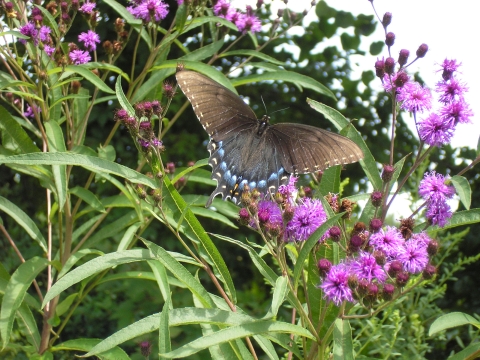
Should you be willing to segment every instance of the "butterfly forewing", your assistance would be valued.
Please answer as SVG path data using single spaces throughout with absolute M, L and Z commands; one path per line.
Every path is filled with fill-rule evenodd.
M 257 120 L 254 113 L 243 101 L 240 97 L 221 85 L 207 77 L 195 72 L 183 70 L 176 74 L 177 81 L 180 87 L 189 100 L 197 117 L 210 137 L 217 141 L 221 141 L 242 130 L 257 126 Z
M 271 126 L 268 130 L 273 142 L 282 154 L 282 164 L 287 172 L 300 174 L 305 173 L 309 173 L 325 169 L 331 166 L 347 164 L 358 161 L 363 158 L 363 152 L 354 142 L 343 136 L 315 127 L 302 124 L 292 124 L 284 123 Z
M 250 189 L 257 188 L 262 194 L 272 193 L 281 185 L 287 183 L 290 174 L 309 173 L 325 169 L 334 165 L 351 163 L 363 159 L 363 152 L 354 142 L 343 136 L 311 126 L 299 124 L 279 124 L 271 126 L 263 119 L 259 121 L 253 111 L 245 104 L 241 98 L 228 89 L 207 77 L 195 72 L 183 70 L 176 75 L 179 86 L 192 104 L 195 113 L 210 137 L 208 148 L 210 154 L 209 163 L 212 167 L 212 179 L 217 180 L 217 187 L 208 200 L 206 206 L 210 205 L 216 195 L 221 194 L 223 199 L 231 198 L 237 205 L 247 184 Z

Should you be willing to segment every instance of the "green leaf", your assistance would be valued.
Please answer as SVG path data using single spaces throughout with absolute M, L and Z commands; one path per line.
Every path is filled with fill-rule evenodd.
M 20 332 L 25 336 L 27 340 L 33 347 L 37 352 L 39 352 L 41 339 L 39 331 L 39 327 L 29 307 L 27 305 L 25 300 L 17 311 L 16 316 L 17 323 L 19 327 Z
M 238 50 L 226 52 L 219 55 L 219 58 L 231 56 L 241 56 L 256 57 L 260 59 L 264 60 L 270 63 L 282 66 L 286 64 L 285 63 L 274 58 L 261 52 L 253 50 L 247 49 L 241 49 L 243 50 Z
M 214 244 L 193 213 L 187 206 L 186 202 L 184 200 L 173 186 L 167 176 L 163 177 L 164 184 L 174 203 L 179 212 L 184 215 L 185 222 L 187 223 L 189 228 L 200 242 L 213 264 L 221 281 L 223 281 L 225 285 L 227 294 L 229 294 L 233 302 L 236 303 L 236 293 L 232 278 L 223 258 Z
M 206 23 L 210 22 L 212 23 L 221 25 L 231 29 L 238 32 L 238 28 L 231 22 L 225 19 L 219 17 L 213 16 L 201 16 L 196 18 L 183 30 L 182 34 L 187 32 Z
M 208 159 L 200 159 L 202 160 L 198 160 L 193 166 L 188 167 L 182 171 L 175 175 L 175 177 L 171 180 L 172 184 L 175 184 L 180 178 L 197 169 L 198 168 L 209 165 L 208 164 Z
M 181 358 L 190 356 L 202 350 L 207 349 L 212 346 L 218 345 L 224 343 L 237 339 L 260 334 L 281 332 L 303 337 L 314 340 L 316 339 L 305 329 L 301 326 L 294 325 L 282 322 L 272 321 L 255 321 L 250 323 L 235 326 L 220 330 L 210 335 L 206 335 L 183 346 L 169 353 L 161 355 L 167 358 Z
M 225 216 L 217 212 L 210 209 L 207 209 L 203 207 L 190 207 L 191 210 L 193 214 L 207 218 L 209 218 L 217 221 L 233 228 L 238 229 L 238 226 L 237 226 L 230 220 Z M 203 204 L 205 204 L 204 201 Z
M 94 69 L 94 70 L 98 69 L 103 70 L 110 72 L 112 72 L 118 74 L 123 78 L 130 82 L 130 79 L 127 73 L 126 73 L 120 68 L 111 64 L 106 63 L 94 62 L 91 62 L 87 63 L 82 65 L 82 66 L 87 69 Z
M 288 287 L 288 278 L 285 276 L 279 276 L 276 281 L 275 284 L 272 299 L 272 303 L 270 308 L 265 318 L 273 316 L 276 317 L 279 309 L 281 305 L 282 305 L 289 290 Z
M 467 210 L 471 209 L 470 208 L 471 202 L 471 197 L 472 193 L 470 185 L 468 181 L 465 177 L 457 175 L 455 175 L 450 179 L 455 188 L 456 192 L 459 196 L 460 200 Z
M 65 142 L 62 129 L 55 121 L 48 121 L 44 123 L 47 138 L 48 146 L 50 153 L 65 152 L 66 150 Z M 67 172 L 66 165 L 52 165 L 52 169 L 56 187 L 56 191 L 57 199 L 60 211 L 61 213 L 66 202 L 68 185 L 67 180 Z
M 457 227 L 466 225 L 475 224 L 480 222 L 480 209 L 471 209 L 473 210 L 459 211 L 454 213 L 445 226 L 441 228 L 436 225 L 429 228 L 429 231 L 434 231 L 451 229 Z M 416 226 L 415 225 L 414 232 L 418 232 L 422 231 L 426 224 L 423 223 Z
M 66 289 L 90 276 L 97 274 L 102 271 L 122 264 L 153 259 L 153 254 L 149 251 L 145 249 L 137 249 L 133 250 L 128 250 L 106 254 L 106 255 L 98 257 L 78 267 L 65 275 L 56 282 L 46 294 L 43 302 L 42 307 L 49 301 L 61 293 Z
M 6 213 L 16 221 L 28 234 L 33 240 L 37 242 L 45 253 L 47 253 L 47 245 L 46 241 L 37 226 L 35 222 L 22 210 L 13 203 L 6 199 L 7 198 L 0 197 L 0 209 Z
M 480 355 L 480 343 L 476 342 L 478 343 L 473 343 L 461 351 L 449 357 L 448 356 L 448 360 L 458 360 L 473 359 L 477 359 Z
M 334 346 L 333 347 L 333 360 L 354 360 L 352 333 L 349 320 L 336 319 L 335 322 L 333 333 Z
M 61 302 L 60 302 L 56 308 L 56 315 L 60 317 L 70 309 L 73 303 L 78 296 L 78 293 L 73 293 L 68 296 Z
M 77 262 L 85 256 L 88 255 L 94 255 L 103 256 L 104 254 L 103 252 L 99 250 L 89 249 L 81 249 L 70 256 L 63 267 L 62 268 L 58 275 L 58 278 L 60 278 L 66 274 Z
M 27 153 L 40 152 L 40 150 L 33 142 L 26 132 L 3 106 L 0 106 L 0 129 L 2 132 L 2 137 L 8 137 L 14 142 L 17 147 L 19 152 L 23 153 Z
M 218 309 L 190 308 L 183 308 L 179 309 L 172 309 L 169 313 L 169 323 L 170 327 L 195 324 L 200 324 L 204 323 L 209 324 L 226 325 L 236 325 L 254 321 L 254 319 L 247 315 Z M 127 341 L 133 339 L 142 335 L 150 333 L 159 329 L 160 319 L 160 314 L 158 313 L 142 319 L 122 329 L 108 337 L 96 346 L 86 355 L 91 356 L 101 353 Z
M 213 80 L 228 88 L 228 89 L 237 94 L 237 92 L 235 88 L 232 84 L 224 74 L 212 67 L 208 65 L 201 62 L 196 61 L 184 60 L 182 59 L 181 61 L 177 60 L 167 60 L 158 65 L 151 68 L 151 71 L 168 68 L 168 69 L 172 69 L 172 75 L 179 62 L 183 64 L 185 69 L 196 71 L 205 75 L 209 77 Z
M 75 94 L 69 94 L 71 95 L 67 95 L 58 99 L 48 107 L 51 109 L 60 103 L 70 99 L 88 99 L 92 96 L 89 95 Z
M 179 280 L 186 285 L 186 286 L 195 297 L 206 307 L 214 307 L 214 304 L 208 293 L 198 280 L 191 275 L 191 273 L 165 250 L 159 246 L 143 239 L 142 240 L 152 253 L 154 258 L 158 260 Z
M 101 212 L 105 212 L 105 209 L 103 205 L 94 193 L 93 193 L 89 190 L 82 187 L 76 187 L 72 188 L 68 191 L 72 194 L 76 196 L 84 201 L 94 209 L 97 211 Z
M 77 165 L 96 172 L 103 172 L 113 174 L 129 180 L 130 182 L 142 184 L 155 189 L 157 185 L 154 180 L 125 166 L 109 161 L 95 157 L 67 152 L 68 153 L 58 153 L 43 153 L 27 154 L 11 156 L 0 156 L 0 164 L 41 165 Z
M 168 297 L 164 305 L 161 314 L 160 312 L 159 331 L 159 353 L 166 353 L 171 351 L 170 327 L 169 320 L 170 303 L 170 299 Z
M 37 257 L 33 257 L 20 265 L 15 271 L 8 282 L 5 292 L 9 296 L 4 296 L 1 307 L 0 320 L 0 332 L 2 340 L 2 348 L 4 349 L 7 345 L 9 343 L 13 325 L 13 321 L 17 311 L 20 307 L 27 291 L 33 281 L 42 270 L 46 268 L 48 261 L 45 259 Z
M 297 86 L 301 86 L 315 91 L 319 93 L 335 99 L 334 94 L 325 86 L 316 80 L 308 76 L 297 73 L 295 72 L 287 71 L 283 71 L 271 72 L 266 72 L 262 74 L 256 74 L 245 76 L 240 78 L 232 79 L 232 85 L 237 86 L 254 82 L 274 80 L 281 81 L 291 82 Z
M 56 67 L 47 71 L 47 75 L 51 75 L 56 73 L 67 72 L 75 73 L 81 76 L 88 81 L 97 88 L 102 91 L 110 94 L 114 94 L 114 91 L 107 86 L 100 78 L 89 70 L 86 66 L 82 65 L 69 65 L 64 68 L 60 67 Z
M 428 336 L 432 336 L 437 333 L 442 331 L 448 329 L 465 325 L 471 325 L 475 327 L 480 328 L 480 322 L 475 318 L 467 314 L 459 312 L 455 312 L 440 316 L 434 321 L 430 327 L 428 334 Z
M 20 87 L 18 88 L 25 87 L 26 87 L 34 89 L 36 88 L 36 85 L 35 84 L 17 80 L 12 80 L 14 79 L 8 81 L 4 81 L 0 80 L 0 90 L 7 88 Z
M 321 180 L 319 187 L 319 191 L 322 196 L 328 195 L 329 193 L 333 193 L 338 194 L 340 190 L 340 180 L 341 170 L 342 166 L 338 165 L 337 166 L 333 166 L 325 170 L 322 175 Z
M 102 341 L 101 339 L 91 339 L 81 338 L 79 339 L 69 340 L 55 346 L 50 350 L 55 352 L 60 351 L 82 351 L 87 352 L 91 349 L 96 345 Z M 132 359 L 120 348 L 116 347 L 96 355 L 100 360 L 128 360 Z
M 309 254 L 312 250 L 318 243 L 324 233 L 332 226 L 337 223 L 337 221 L 341 219 L 343 215 L 343 213 L 336 215 L 329 219 L 316 230 L 307 240 L 304 244 L 298 256 L 298 258 L 294 268 L 293 280 L 293 284 L 294 289 L 296 289 L 301 275 L 304 270 L 304 264 Z
M 115 92 L 120 105 L 131 117 L 135 117 L 135 111 L 130 103 L 126 97 L 123 91 L 121 84 L 121 79 L 119 76 L 115 84 Z

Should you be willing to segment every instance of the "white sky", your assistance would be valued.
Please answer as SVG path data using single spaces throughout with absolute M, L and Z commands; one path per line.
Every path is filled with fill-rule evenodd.
M 380 17 L 387 11 L 393 13 L 393 18 L 388 30 L 394 32 L 396 36 L 395 44 L 392 49 L 392 56 L 397 59 L 399 50 L 406 47 L 410 52 L 410 60 L 412 60 L 419 45 L 425 43 L 429 46 L 429 50 L 425 58 L 417 61 L 410 69 L 410 74 L 419 71 L 427 86 L 433 89 L 435 85 L 441 78 L 441 73 L 435 73 L 439 68 L 438 64 L 446 58 L 454 58 L 462 63 L 460 78 L 468 84 L 469 90 L 466 99 L 474 113 L 473 124 L 459 124 L 452 142 L 453 146 L 468 146 L 476 149 L 480 131 L 480 125 L 478 119 L 480 115 L 480 101 L 474 101 L 480 98 L 480 72 L 478 68 L 476 53 L 478 38 L 478 13 L 471 8 L 471 1 L 465 0 L 458 0 L 454 2 L 445 0 L 375 0 L 374 4 Z M 371 3 L 367 0 L 327 0 L 328 4 L 334 8 L 351 12 L 355 14 L 363 13 L 367 15 L 373 14 Z M 358 65 L 358 75 L 364 70 L 372 69 L 376 58 L 368 56 L 368 49 L 366 45 L 362 50 L 367 50 L 367 55 L 353 59 Z M 301 12 L 305 9 L 310 8 L 310 0 L 290 0 L 287 6 L 294 11 Z M 383 28 L 377 24 L 377 32 L 369 38 L 369 42 L 384 40 Z M 241 9 L 245 8 L 240 2 L 251 4 L 255 8 L 256 0 L 238 0 L 233 3 Z M 284 1 L 272 0 L 272 8 L 276 9 L 285 7 Z M 316 18 L 313 10 L 309 17 Z M 340 44 L 337 38 L 333 43 Z M 387 56 L 386 50 L 381 56 Z

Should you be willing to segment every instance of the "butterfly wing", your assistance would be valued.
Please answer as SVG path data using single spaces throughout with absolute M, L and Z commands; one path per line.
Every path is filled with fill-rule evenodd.
M 275 147 L 268 143 L 267 137 L 263 136 L 255 136 L 255 132 L 250 130 L 244 130 L 221 142 L 210 141 L 208 148 L 210 155 L 209 163 L 212 167 L 212 179 L 217 180 L 217 187 L 211 195 L 207 202 L 206 207 L 210 205 L 216 195 L 221 194 L 223 200 L 230 198 L 237 204 L 240 202 L 245 185 L 252 189 L 256 188 L 261 193 L 266 194 L 275 190 L 282 184 L 286 184 L 289 178 L 288 174 L 283 167 L 281 161 L 281 154 Z
M 255 113 L 250 108 L 240 97 L 228 89 L 218 83 L 203 75 L 193 71 L 182 70 L 177 73 L 176 77 L 178 84 L 190 102 L 197 117 L 209 136 L 215 141 L 222 141 L 245 129 L 256 127 L 258 123 Z
M 286 172 L 290 173 L 299 174 L 310 173 L 322 170 L 335 165 L 340 165 L 352 163 L 361 160 L 364 156 L 362 150 L 351 140 L 341 135 L 330 132 L 326 130 L 311 126 L 302 124 L 293 124 L 283 123 L 274 125 L 268 128 L 266 136 L 281 155 L 281 162 Z

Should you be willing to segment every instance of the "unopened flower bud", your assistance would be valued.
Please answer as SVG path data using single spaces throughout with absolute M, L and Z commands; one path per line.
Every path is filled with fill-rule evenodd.
M 383 79 L 385 72 L 385 61 L 382 59 L 377 59 L 376 63 L 375 61 L 375 66 L 376 76 L 382 79 Z
M 386 12 L 383 17 L 382 24 L 385 28 L 391 23 L 392 19 L 392 13 L 388 12 Z
M 383 224 L 381 219 L 375 218 L 371 220 L 369 226 L 369 230 L 374 233 L 379 231 L 382 227 Z
M 437 271 L 436 267 L 434 265 L 428 264 L 427 265 L 423 271 L 422 276 L 423 274 L 423 278 L 428 280 L 429 279 L 433 278 Z
M 375 250 L 373 253 L 373 255 L 377 264 L 381 266 L 385 265 L 386 263 L 386 255 L 384 251 L 380 250 Z
M 423 58 L 426 54 L 428 50 L 428 45 L 426 44 L 421 44 L 417 50 L 416 52 L 416 56 L 419 58 Z
M 438 252 L 439 244 L 437 241 L 433 240 L 432 240 L 428 243 L 427 248 L 427 252 L 430 256 L 434 256 Z
M 391 262 L 387 272 L 392 277 L 396 277 L 396 275 L 402 271 L 403 271 L 403 267 L 401 262 L 397 260 L 395 260 Z
M 337 226 L 332 226 L 329 230 L 329 236 L 333 242 L 337 242 L 340 240 L 341 236 L 341 229 Z
M 246 226 L 250 221 L 250 214 L 249 214 L 247 209 L 245 208 L 241 208 L 239 212 L 239 219 L 240 224 Z
M 396 277 L 396 284 L 401 287 L 404 287 L 407 283 L 410 277 L 408 273 L 406 272 L 400 272 L 402 273 L 398 273 Z
M 328 273 L 332 266 L 332 263 L 327 259 L 320 259 L 317 264 L 317 266 L 319 270 L 320 277 L 325 277 L 327 273 Z
M 392 32 L 390 32 L 386 34 L 385 44 L 389 47 L 393 46 L 393 45 L 395 41 L 395 34 Z
M 379 207 L 382 203 L 383 195 L 380 191 L 373 191 L 375 192 L 372 192 L 370 199 L 371 198 L 372 205 L 375 207 Z
M 395 61 L 392 57 L 388 57 L 385 61 L 385 65 L 384 67 L 385 73 L 389 74 L 390 75 L 394 73 Z
M 395 170 L 393 166 L 386 164 L 383 167 L 383 171 L 381 177 L 384 182 L 389 182 L 392 178 L 393 174 Z
M 402 49 L 399 54 L 398 61 L 399 65 L 402 67 L 407 63 L 410 51 L 406 49 Z
M 395 290 L 395 286 L 391 284 L 387 283 L 388 284 L 384 284 L 382 294 L 383 299 L 387 301 L 391 300 L 393 297 L 394 292 Z
M 415 220 L 412 218 L 408 218 L 404 219 L 400 219 L 400 231 L 405 240 L 407 240 L 411 238 L 415 224 Z
M 409 80 L 409 79 L 408 75 L 404 72 L 399 72 L 396 77 L 394 83 L 397 88 L 400 88 L 404 86 Z
M 150 342 L 148 341 L 144 341 L 140 343 L 140 348 L 142 356 L 147 357 L 151 354 L 151 348 L 152 346 Z

